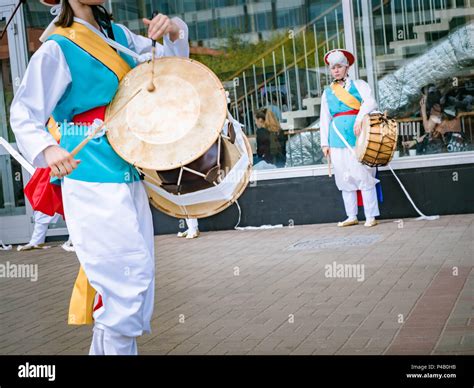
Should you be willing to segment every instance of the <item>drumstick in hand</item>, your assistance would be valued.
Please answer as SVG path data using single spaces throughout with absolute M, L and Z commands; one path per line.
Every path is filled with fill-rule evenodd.
M 90 140 L 98 133 L 118 115 L 132 100 L 134 98 L 142 91 L 142 89 L 138 89 L 116 112 L 104 122 L 99 126 L 91 133 L 80 143 L 72 150 L 71 155 L 73 157 L 75 157 Z M 51 171 L 50 176 L 54 176 L 52 172 Z
M 332 177 L 331 167 L 331 163 L 330 154 L 327 155 L 328 161 L 328 173 L 329 177 Z
M 156 44 L 156 40 L 152 40 L 152 62 L 151 77 L 150 82 L 147 88 L 148 92 L 152 92 L 155 90 L 154 79 L 154 64 L 155 58 Z M 152 20 L 157 16 L 158 12 L 156 11 L 154 11 L 152 15 L 151 20 Z

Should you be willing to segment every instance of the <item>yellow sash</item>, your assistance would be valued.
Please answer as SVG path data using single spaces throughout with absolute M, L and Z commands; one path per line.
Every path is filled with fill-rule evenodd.
M 346 90 L 343 86 L 338 83 L 333 82 L 331 85 L 331 88 L 334 94 L 338 99 L 351 108 L 354 109 L 360 110 L 361 104 L 361 102 Z
M 102 39 L 96 36 L 96 34 L 80 23 L 73 23 L 70 27 L 66 28 L 58 27 L 53 33 L 66 37 L 98 60 L 115 73 L 119 81 L 129 72 L 131 68 L 123 58 Z M 68 324 L 73 325 L 93 324 L 93 307 L 96 291 L 90 284 L 84 271 L 81 265 L 75 282 L 70 301 L 68 319 Z M 49 130 L 59 136 L 53 128 Z
M 64 36 L 90 54 L 115 73 L 120 81 L 131 69 L 127 63 L 115 50 L 88 28 L 80 23 L 74 22 L 71 26 L 66 28 L 60 27 L 56 28 L 53 34 Z

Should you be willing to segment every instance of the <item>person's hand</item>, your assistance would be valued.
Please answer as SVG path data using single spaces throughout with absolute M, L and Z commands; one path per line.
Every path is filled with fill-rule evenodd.
M 157 40 L 169 33 L 172 41 L 176 40 L 179 36 L 179 28 L 177 24 L 167 16 L 160 13 L 151 20 L 143 17 L 144 24 L 148 26 L 148 36 L 150 39 Z
M 330 150 L 329 147 L 325 146 L 323 146 L 322 149 L 324 156 L 325 157 L 327 158 L 330 154 Z
M 356 121 L 354 125 L 354 134 L 357 136 L 359 136 L 361 132 L 362 128 L 362 121 Z
M 53 145 L 48 147 L 43 151 L 46 162 L 51 169 L 51 175 L 58 178 L 62 178 L 67 175 L 71 173 L 77 167 L 80 162 L 79 160 L 75 160 L 69 152 L 57 145 Z

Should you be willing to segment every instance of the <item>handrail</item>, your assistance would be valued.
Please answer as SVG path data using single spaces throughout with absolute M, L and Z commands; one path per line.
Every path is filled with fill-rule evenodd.
M 264 52 L 260 55 L 250 64 L 243 67 L 237 71 L 233 73 L 230 77 L 224 80 L 224 82 L 231 81 L 245 71 L 255 64 L 260 61 L 273 51 L 282 46 L 286 43 L 293 38 L 287 37 L 284 40 L 279 42 Z M 330 13 L 342 4 L 342 1 L 340 1 L 325 11 L 297 30 L 294 35 L 295 35 L 306 29 L 316 22 L 321 19 L 325 16 Z M 378 5 L 372 9 L 375 11 L 378 10 L 382 5 Z M 384 0 L 383 3 L 384 6 L 392 0 Z
M 232 102 L 232 106 L 233 106 L 239 103 L 245 98 L 249 95 L 253 94 L 256 91 L 261 87 L 273 80 L 280 75 L 285 72 L 285 69 L 283 69 L 278 72 L 259 84 L 244 95 L 240 96 L 237 100 Z M 295 65 L 305 58 L 305 55 L 303 54 L 290 64 L 286 66 L 286 70 L 293 68 Z M 312 54 L 316 51 L 316 48 L 314 48 L 308 51 L 306 56 L 308 56 Z M 318 49 L 326 44 L 326 40 L 318 45 Z M 336 37 L 337 33 L 327 38 L 330 40 Z

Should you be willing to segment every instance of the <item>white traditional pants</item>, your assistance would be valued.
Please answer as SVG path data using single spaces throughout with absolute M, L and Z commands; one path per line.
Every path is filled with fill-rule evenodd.
M 42 244 L 45 242 L 46 236 L 48 229 L 49 223 L 56 223 L 61 215 L 55 214 L 54 216 L 50 216 L 43 213 L 39 211 L 34 211 L 34 229 L 29 244 L 30 245 L 34 246 Z
M 192 232 L 196 232 L 198 229 L 198 219 L 186 219 L 186 223 L 189 231 Z
M 102 298 L 102 307 L 96 309 L 93 316 L 95 321 L 94 338 L 91 354 L 100 354 L 102 349 L 106 354 L 125 351 L 133 353 L 136 349 L 130 339 L 151 331 L 150 325 L 154 301 L 154 237 L 151 211 L 143 182 L 125 183 L 104 183 L 86 182 L 65 178 L 62 187 L 64 209 L 69 231 L 79 260 L 91 285 Z
M 336 148 L 332 147 L 330 150 L 330 155 L 333 166 L 336 184 L 338 188 L 342 193 L 346 213 L 348 217 L 356 217 L 358 212 L 357 199 L 357 190 L 361 190 L 364 206 L 364 211 L 366 219 L 375 217 L 380 215 L 378 205 L 377 195 L 375 186 L 379 181 L 375 177 L 376 169 L 364 165 L 359 162 L 348 148 Z
M 378 206 L 377 195 L 375 187 L 373 189 L 361 191 L 364 206 L 364 210 L 365 218 L 368 219 L 373 218 L 380 215 Z M 345 209 L 347 216 L 351 218 L 357 217 L 358 211 L 357 191 L 342 191 Z
M 93 329 L 93 336 L 91 345 L 89 355 L 138 355 L 136 337 L 130 337 L 122 335 L 111 330 L 96 323 Z

